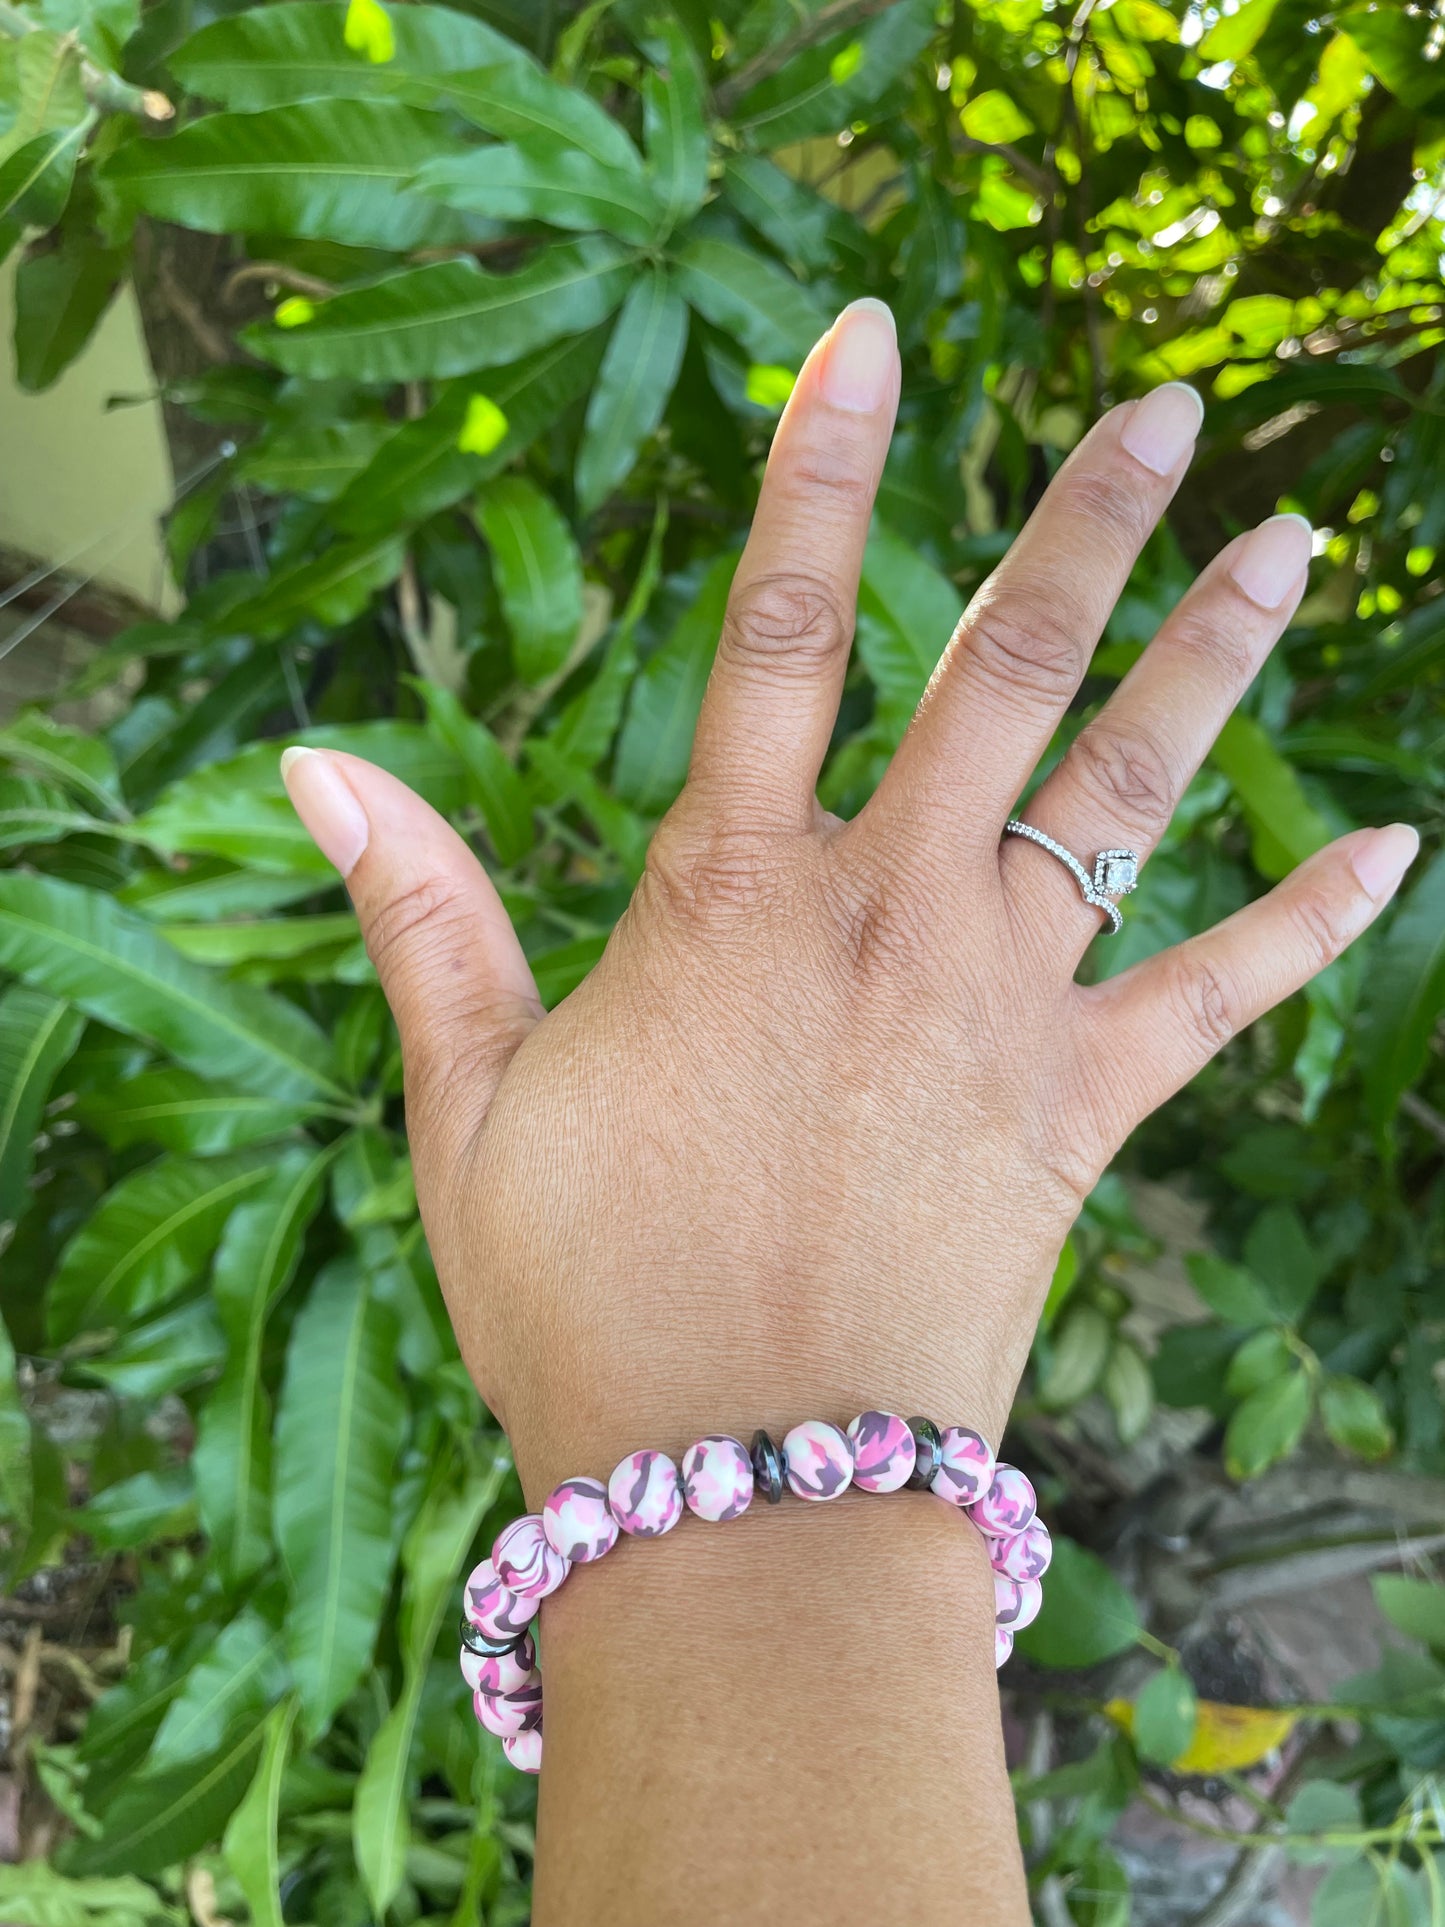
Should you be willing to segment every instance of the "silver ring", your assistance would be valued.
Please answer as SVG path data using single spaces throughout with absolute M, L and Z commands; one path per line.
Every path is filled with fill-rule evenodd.
M 1058 859 L 1075 877 L 1085 902 L 1105 913 L 1109 920 L 1111 934 L 1119 934 L 1123 919 L 1113 899 L 1130 893 L 1137 887 L 1139 860 L 1135 852 L 1125 849 L 1105 849 L 1095 856 L 1092 874 L 1069 850 L 1033 826 L 1019 819 L 1011 819 L 1004 825 L 1004 833 L 1019 836 L 1036 844 Z

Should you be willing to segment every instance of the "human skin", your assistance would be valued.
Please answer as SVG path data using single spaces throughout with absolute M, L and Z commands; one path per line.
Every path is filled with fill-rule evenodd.
M 897 403 L 899 365 L 888 311 L 870 301 L 847 310 L 810 356 L 780 424 L 710 679 L 685 791 L 659 827 L 634 898 L 591 977 L 547 1017 L 496 894 L 465 841 L 389 774 L 337 752 L 287 752 L 286 781 L 300 816 L 347 883 L 403 1041 L 409 1127 L 421 1210 L 462 1352 L 483 1397 L 508 1431 L 531 1507 L 568 1473 L 606 1474 L 639 1445 L 680 1455 L 693 1438 L 885 1409 L 1001 1434 L 1060 1245 L 1084 1198 L 1128 1132 L 1247 1024 L 1329 964 L 1390 899 L 1418 844 L 1407 826 L 1351 832 L 1217 928 L 1091 988 L 1073 978 L 1102 921 L 1060 863 L 1001 830 L 1077 688 L 1131 564 L 1189 465 L 1200 409 L 1176 383 L 1110 411 L 1073 452 L 1005 560 L 972 599 L 878 793 L 851 823 L 824 813 L 814 795 L 848 660 L 861 555 Z M 547 1706 L 533 1916 L 536 1926 L 947 1921 L 1014 1927 L 1030 1917 L 1000 1739 L 989 1576 L 977 1535 L 932 1495 L 850 1493 L 621 1544 L 543 1605 Z M 1309 529 L 1286 516 L 1236 538 L 1207 569 L 1029 803 L 1028 819 L 1088 861 L 1102 847 L 1153 850 L 1184 787 L 1291 616 L 1305 585 Z

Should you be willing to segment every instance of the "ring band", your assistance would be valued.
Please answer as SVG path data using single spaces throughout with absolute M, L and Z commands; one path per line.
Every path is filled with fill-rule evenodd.
M 1038 845 L 1059 860 L 1076 879 L 1085 902 L 1105 913 L 1109 920 L 1110 934 L 1118 934 L 1124 921 L 1113 898 L 1129 894 L 1137 887 L 1139 860 L 1135 852 L 1125 849 L 1106 849 L 1096 854 L 1092 873 L 1066 848 L 1033 826 L 1019 819 L 1011 819 L 1004 825 L 1004 833 L 1021 837 Z

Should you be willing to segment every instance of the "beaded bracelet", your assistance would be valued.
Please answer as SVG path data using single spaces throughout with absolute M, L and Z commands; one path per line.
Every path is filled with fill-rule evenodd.
M 559 1588 L 575 1564 L 591 1563 L 611 1551 L 621 1532 L 642 1539 L 660 1536 L 678 1524 L 685 1506 L 702 1519 L 715 1523 L 738 1517 L 759 1493 L 769 1505 L 781 1502 L 785 1488 L 804 1501 L 829 1501 L 852 1485 L 873 1493 L 927 1489 L 959 1508 L 984 1537 L 995 1582 L 995 1666 L 1006 1663 L 1016 1634 L 1037 1617 L 1052 1549 L 1047 1527 L 1037 1518 L 1035 1492 L 1025 1473 L 996 1459 L 985 1439 L 967 1427 L 938 1428 L 932 1421 L 867 1410 L 843 1430 L 824 1420 L 806 1420 L 787 1433 L 780 1449 L 765 1431 L 755 1433 L 750 1452 L 734 1437 L 715 1435 L 696 1441 L 683 1455 L 681 1468 L 660 1451 L 638 1450 L 618 1463 L 606 1485 L 590 1476 L 563 1479 L 536 1513 L 510 1522 L 466 1582 L 460 1663 L 480 1724 L 500 1738 L 509 1761 L 525 1773 L 539 1773 L 542 1754 L 542 1683 L 531 1625 L 542 1599 Z

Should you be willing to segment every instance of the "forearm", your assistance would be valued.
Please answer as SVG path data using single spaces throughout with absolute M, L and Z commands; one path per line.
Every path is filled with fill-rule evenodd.
M 955 1511 L 928 1493 L 850 1494 L 825 1505 L 755 1503 L 741 1519 L 717 1526 L 697 1522 L 656 1542 L 625 1542 L 544 1603 L 542 1626 L 547 1684 L 546 1771 L 541 1781 L 534 1914 L 535 1927 L 636 1927 L 636 1922 L 725 1923 L 952 1920 L 1010 1927 L 1029 1918 L 1002 1742 L 993 1658 L 993 1589 L 981 1538 Z

